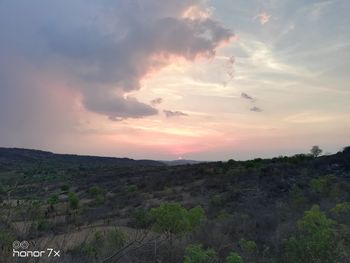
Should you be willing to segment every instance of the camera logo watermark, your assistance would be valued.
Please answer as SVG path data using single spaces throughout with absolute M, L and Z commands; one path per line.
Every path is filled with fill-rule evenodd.
M 17 240 L 13 242 L 13 248 L 16 249 L 27 249 L 29 246 L 29 242 L 27 241 L 23 241 L 21 242 Z
M 42 257 L 60 257 L 60 250 L 56 250 L 52 248 L 48 248 L 45 250 L 27 250 L 31 244 L 27 241 L 19 241 L 17 240 L 13 242 L 13 257 L 18 257 L 22 258 L 33 257 L 37 258 Z

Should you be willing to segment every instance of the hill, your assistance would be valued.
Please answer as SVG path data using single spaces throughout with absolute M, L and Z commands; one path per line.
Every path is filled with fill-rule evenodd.
M 0 149 L 0 186 L 0 258 L 7 262 L 16 262 L 11 253 L 13 240 L 28 240 L 33 248 L 43 249 L 48 246 L 62 250 L 60 262 L 160 262 L 173 263 L 220 262 L 224 263 L 239 262 L 284 262 L 289 263 L 338 262 L 345 263 L 350 261 L 350 147 L 332 155 L 316 157 L 303 154 L 287 157 L 241 161 L 216 162 L 168 166 L 152 161 L 137 161 L 126 159 L 65 155 L 57 155 L 45 152 L 20 149 Z M 197 262 L 196 256 L 204 259 Z
M 30 164 L 39 162 L 43 163 L 47 163 L 53 165 L 76 166 L 89 166 L 89 167 L 102 165 L 105 166 L 159 166 L 163 165 L 162 162 L 155 161 L 149 160 L 135 160 L 127 158 L 102 157 L 92 156 L 87 156 L 68 154 L 56 154 L 51 152 L 36 150 L 16 148 L 0 148 L 0 165 L 26 164 Z
M 180 160 L 164 161 L 160 161 L 167 165 L 171 166 L 184 165 L 193 164 L 206 163 L 203 161 L 198 161 L 192 160 L 180 159 Z

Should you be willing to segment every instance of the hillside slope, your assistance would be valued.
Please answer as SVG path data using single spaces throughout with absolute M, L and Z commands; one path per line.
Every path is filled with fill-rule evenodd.
M 109 166 L 111 159 L 97 158 L 99 165 L 89 166 L 89 157 L 67 156 L 70 160 L 85 160 L 74 166 L 61 161 L 62 156 L 52 158 L 50 153 L 26 151 L 7 156 L 0 169 L 0 195 L 2 202 L 0 209 L 0 239 L 3 249 L 0 253 L 11 263 L 13 259 L 8 252 L 14 239 L 29 240 L 40 246 L 47 243 L 60 247 L 64 252 L 60 262 L 100 262 L 116 253 L 121 255 L 116 262 L 154 262 L 175 263 L 184 262 L 184 256 L 191 252 L 205 255 L 207 249 L 215 252 L 215 262 L 230 263 L 226 258 L 234 252 L 247 263 L 294 262 L 311 263 L 350 262 L 350 147 L 337 154 L 315 158 L 304 154 L 287 157 L 241 161 L 215 162 L 176 166 Z M 184 232 L 176 232 L 198 216 L 202 217 L 199 224 L 194 228 L 185 228 Z M 175 224 L 172 235 L 159 226 L 160 222 L 169 226 Z M 185 221 L 186 211 L 197 211 L 194 218 Z M 154 209 L 168 209 L 154 217 Z M 144 233 L 149 233 L 146 239 L 136 239 Z M 32 159 L 45 161 L 28 164 Z M 199 215 L 202 208 L 204 216 Z M 196 247 L 190 245 L 201 244 Z

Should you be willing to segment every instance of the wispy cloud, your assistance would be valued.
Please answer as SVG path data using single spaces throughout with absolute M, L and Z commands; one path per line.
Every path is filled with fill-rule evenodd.
M 348 118 L 348 115 L 344 114 L 332 114 L 325 112 L 303 112 L 301 113 L 295 114 L 287 117 L 285 120 L 286 122 L 304 124 L 327 123 L 334 122 L 334 121 L 346 119 Z
M 241 98 L 253 101 L 255 101 L 255 99 L 246 93 L 242 92 L 241 94 Z
M 310 15 L 310 19 L 316 21 L 320 19 L 325 12 L 325 11 L 330 5 L 335 3 L 337 1 L 330 0 L 332 1 L 325 1 L 317 3 L 315 3 L 311 6 Z
M 161 104 L 163 101 L 163 99 L 159 97 L 157 98 L 156 98 L 150 101 L 151 105 L 154 106 Z
M 250 107 L 250 111 L 255 112 L 260 112 L 264 111 L 260 108 L 255 106 L 251 108 Z
M 227 61 L 225 66 L 226 72 L 226 73 L 230 79 L 233 79 L 234 77 L 234 70 L 235 58 L 234 56 L 230 56 Z
M 163 110 L 164 113 L 167 118 L 178 117 L 184 116 L 188 116 L 189 115 L 185 113 L 180 111 L 179 111 Z

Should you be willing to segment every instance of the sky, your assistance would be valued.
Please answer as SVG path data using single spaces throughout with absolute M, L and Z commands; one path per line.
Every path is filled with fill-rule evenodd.
M 333 153 L 350 144 L 350 88 L 349 84 L 350 52 L 350 0 L 155 0 L 51 0 L 22 1 L 18 0 L 0 0 L 0 146 L 40 149 L 54 152 L 164 160 L 180 159 L 217 160 L 262 158 L 308 152 L 313 145 L 318 145 L 327 153 Z

